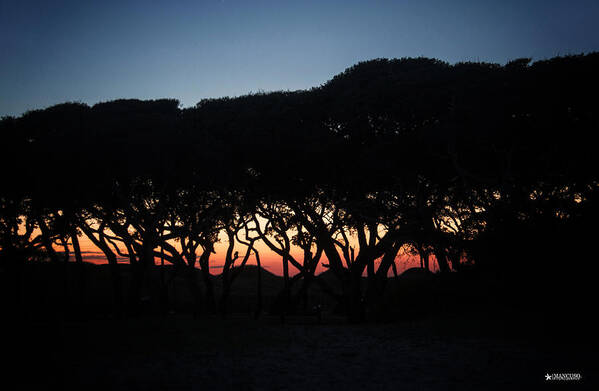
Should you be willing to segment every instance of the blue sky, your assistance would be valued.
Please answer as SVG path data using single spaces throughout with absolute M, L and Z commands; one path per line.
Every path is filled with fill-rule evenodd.
M 67 101 L 81 101 L 89 104 L 119 98 L 178 98 L 186 108 L 207 97 L 234 96 L 260 91 L 304 89 L 321 84 L 358 61 L 381 57 L 392 58 L 422 56 L 435 57 L 452 63 L 460 61 L 485 61 L 502 63 L 520 57 L 532 57 L 536 60 L 555 56 L 599 50 L 599 1 L 525 1 L 464 1 L 387 1 L 371 0 L 319 1 L 225 0 L 203 1 L 14 1 L 0 0 L 0 115 L 19 115 L 29 109 L 41 108 Z

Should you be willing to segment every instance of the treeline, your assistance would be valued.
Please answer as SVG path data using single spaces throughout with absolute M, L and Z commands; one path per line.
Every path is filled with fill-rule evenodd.
M 144 277 L 158 259 L 187 274 L 197 313 L 226 312 L 231 286 L 251 257 L 261 264 L 256 244 L 261 241 L 282 258 L 285 284 L 280 296 L 287 309 L 314 283 L 337 300 L 350 320 L 359 321 L 369 309 L 379 308 L 398 253 L 408 248 L 419 256 L 425 269 L 436 263 L 440 274 L 458 272 L 505 277 L 506 281 L 532 284 L 543 291 L 554 288 L 555 278 L 577 278 L 592 266 L 592 232 L 599 188 L 595 137 L 599 128 L 597 104 L 599 53 L 531 62 L 523 58 L 506 64 L 460 63 L 454 65 L 428 58 L 368 61 L 353 66 L 320 87 L 304 91 L 263 93 L 239 97 L 203 100 L 194 107 L 181 109 L 177 100 L 119 100 L 95 104 L 66 103 L 0 121 L 3 175 L 0 198 L 0 260 L 5 277 L 18 285 L 23 263 L 41 259 L 61 266 L 72 261 L 84 265 L 78 238 L 84 235 L 104 253 L 112 271 L 114 310 L 119 316 L 139 313 Z M 215 295 L 209 269 L 219 235 L 228 239 L 219 298 Z M 314 276 L 318 264 L 324 264 L 341 283 L 339 291 Z M 133 274 L 125 298 L 117 257 L 127 257 Z M 71 293 L 85 297 L 85 268 L 81 266 L 79 292 Z M 200 271 L 204 284 L 198 285 L 196 270 Z M 47 278 L 61 279 L 60 271 Z M 292 278 L 290 268 L 299 270 Z

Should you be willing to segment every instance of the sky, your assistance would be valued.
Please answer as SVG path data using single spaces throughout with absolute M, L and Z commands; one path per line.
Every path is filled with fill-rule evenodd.
M 261 91 L 306 89 L 320 85 L 357 62 L 375 58 L 433 57 L 452 63 L 463 61 L 481 61 L 503 63 L 516 58 L 531 57 L 535 60 L 599 50 L 599 1 L 512 0 L 394 1 L 371 0 L 299 1 L 272 0 L 156 1 L 16 1 L 0 0 L 0 116 L 14 115 L 68 101 L 77 101 L 89 104 L 121 98 L 155 99 L 160 98 L 178 98 L 183 107 L 193 106 L 203 98 L 241 95 Z

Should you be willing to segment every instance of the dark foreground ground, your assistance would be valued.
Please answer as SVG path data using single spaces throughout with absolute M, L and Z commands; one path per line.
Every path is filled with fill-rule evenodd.
M 192 319 L 187 315 L 172 315 L 164 319 L 138 319 L 122 321 L 104 319 L 82 322 L 47 322 L 31 321 L 19 325 L 7 339 L 17 347 L 11 357 L 17 368 L 26 368 L 25 374 L 17 374 L 8 367 L 9 375 L 17 378 L 19 388 L 36 384 L 47 390 L 55 384 L 59 389 L 178 390 L 436 390 L 542 389 L 549 388 L 574 389 L 592 389 L 594 350 L 584 337 L 543 330 L 543 323 L 531 323 L 528 319 L 450 318 L 379 324 L 349 325 L 341 319 L 327 316 L 320 325 L 311 317 L 290 318 L 283 326 L 275 316 L 252 321 L 246 317 Z M 545 373 L 581 372 L 584 380 L 575 382 L 546 382 Z

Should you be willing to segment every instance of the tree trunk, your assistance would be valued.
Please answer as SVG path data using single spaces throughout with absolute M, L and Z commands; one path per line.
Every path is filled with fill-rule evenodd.
M 364 304 L 361 293 L 360 281 L 361 275 L 355 270 L 349 271 L 348 298 L 348 320 L 352 323 L 357 323 L 362 322 L 365 318 L 364 308 Z
M 290 303 L 290 297 L 289 274 L 289 262 L 287 256 L 283 256 L 283 263 L 284 285 L 284 291 L 283 296 L 282 305 L 280 309 L 281 323 L 285 323 L 285 317 L 288 311 Z
M 442 250 L 439 250 L 435 252 L 435 257 L 436 257 L 439 268 L 440 273 L 445 273 L 450 271 L 449 263 L 448 262 L 446 253 Z
M 124 312 L 124 300 L 122 280 L 116 256 L 109 247 L 101 232 L 99 239 L 95 237 L 91 229 L 83 222 L 80 227 L 87 237 L 103 252 L 107 259 L 111 276 L 113 292 L 113 306 L 115 317 L 119 318 L 123 318 Z
M 393 273 L 395 279 L 396 277 L 397 279 L 398 275 L 397 267 L 394 260 L 392 264 L 391 265 L 391 266 Z
M 83 318 L 87 318 L 87 278 L 85 266 L 83 262 L 80 245 L 76 231 L 73 229 L 71 232 L 71 239 L 73 244 L 73 248 L 75 255 L 75 259 L 78 271 L 78 308 L 79 316 Z
M 222 288 L 221 297 L 219 303 L 219 310 L 222 317 L 225 318 L 228 314 L 228 303 L 230 294 L 231 284 L 230 278 L 228 270 L 223 270 L 222 277 Z
M 209 265 L 207 261 L 203 259 L 202 255 L 200 258 L 200 269 L 203 279 L 205 287 L 205 306 L 208 313 L 212 314 L 216 314 L 216 302 L 213 283 L 212 276 L 209 271 Z
M 115 316 L 120 319 L 124 317 L 124 299 L 122 281 L 118 264 L 115 256 L 107 256 L 112 281 L 113 293 L 113 301 Z
M 421 267 L 427 269 L 425 270 L 430 270 L 429 267 L 429 256 L 427 252 L 421 247 L 419 247 L 418 250 L 421 262 Z
M 160 298 L 161 316 L 166 317 L 168 310 L 169 305 L 168 294 L 168 288 L 166 282 L 165 270 L 164 259 L 164 250 L 165 249 L 161 248 L 160 269 L 160 293 L 161 297 Z
M 255 252 L 256 259 L 257 265 L 257 303 L 255 313 L 253 318 L 258 319 L 262 311 L 262 274 L 261 263 L 260 258 L 258 252 Z
M 193 317 L 198 318 L 204 311 L 204 305 L 200 288 L 197 281 L 196 270 L 193 264 L 186 266 L 186 276 L 188 283 L 190 291 L 194 300 Z

